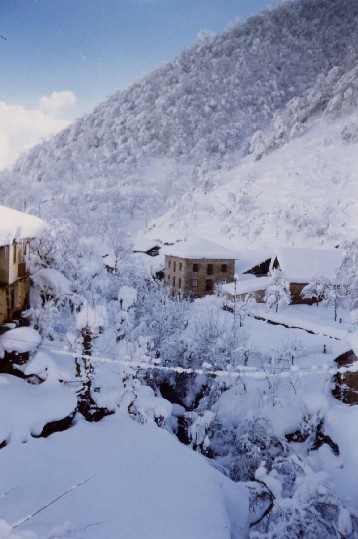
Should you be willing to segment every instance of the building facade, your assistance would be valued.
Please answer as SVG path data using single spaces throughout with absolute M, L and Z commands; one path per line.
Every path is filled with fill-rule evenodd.
M 30 282 L 29 277 L 29 250 L 30 238 L 36 237 L 42 230 L 44 226 L 44 222 L 38 218 L 19 211 L 8 208 L 4 206 L 0 206 L 0 324 L 7 322 L 19 317 L 24 310 L 28 308 L 28 302 Z
M 20 316 L 22 311 L 27 308 L 30 283 L 28 271 L 29 247 L 29 239 L 23 239 L 19 241 L 13 241 L 11 245 L 7 245 L 0 247 L 0 324 L 11 320 Z
M 189 244 L 185 244 L 172 248 L 166 253 L 165 260 L 165 284 L 172 289 L 173 292 L 186 296 L 197 297 L 202 297 L 213 292 L 216 285 L 232 281 L 234 279 L 236 254 L 229 250 L 205 240 Z

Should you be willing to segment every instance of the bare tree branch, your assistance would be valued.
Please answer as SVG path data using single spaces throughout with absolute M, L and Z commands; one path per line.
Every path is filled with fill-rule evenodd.
M 72 486 L 56 498 L 52 500 L 43 506 L 27 516 L 12 524 L 12 528 L 16 528 L 20 526 L 30 520 L 35 516 L 53 504 L 58 501 L 70 492 L 83 485 L 90 481 L 94 476 L 92 476 L 87 479 L 80 482 Z

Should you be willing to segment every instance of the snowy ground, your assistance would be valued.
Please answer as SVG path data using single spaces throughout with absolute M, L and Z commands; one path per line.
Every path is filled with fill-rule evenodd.
M 43 350 L 26 368 L 27 374 L 33 373 L 48 377 L 42 385 L 34 386 L 4 374 L 0 379 L 3 416 L 1 420 L 3 436 L 11 442 L 0 451 L 0 464 L 2 472 L 1 492 L 9 494 L 0 498 L 1 515 L 8 523 L 16 522 L 50 502 L 75 484 L 88 480 L 21 526 L 18 531 L 29 529 L 41 539 L 71 536 L 82 538 L 169 539 L 244 539 L 248 534 L 249 511 L 247 489 L 241 484 L 235 484 L 211 466 L 205 458 L 179 443 L 174 435 L 153 425 L 140 425 L 119 412 L 97 423 L 86 423 L 79 414 L 75 425 L 65 432 L 53 434 L 49 438 L 33 439 L 30 434 L 38 434 L 45 423 L 69 414 L 75 405 L 75 381 L 72 356 L 61 353 L 58 343 L 43 343 Z M 358 407 L 341 404 L 331 396 L 333 359 L 350 348 L 348 341 L 330 337 L 322 331 L 313 334 L 301 329 L 289 329 L 249 317 L 244 320 L 243 330 L 252 349 L 267 355 L 274 354 L 288 340 L 300 342 L 300 350 L 288 375 L 280 381 L 274 407 L 267 386 L 267 375 L 258 364 L 248 364 L 248 370 L 243 374 L 248 391 L 244 395 L 234 387 L 222 395 L 217 405 L 218 417 L 260 415 L 271 420 L 276 435 L 280 436 L 299 428 L 303 412 L 322 415 L 325 419 L 326 431 L 340 447 L 340 456 L 335 456 L 326 444 L 309 455 L 308 461 L 314 470 L 327 472 L 339 495 L 358 508 L 358 472 L 355 450 L 358 433 Z M 349 332 L 351 322 L 343 316 L 342 324 L 332 322 L 332 312 L 316 306 L 292 306 L 277 314 L 287 320 L 303 320 L 306 324 Z M 119 378 L 119 366 L 114 363 L 96 363 L 96 379 L 104 389 L 102 396 L 104 403 L 116 400 L 116 388 Z M 195 301 L 194 311 L 197 315 L 221 302 L 216 296 Z M 232 313 L 219 310 L 223 322 L 232 320 Z M 58 383 L 58 378 L 67 380 L 65 386 Z M 297 455 L 302 449 L 297 443 Z
M 68 431 L 54 435 L 47 439 L 32 440 L 25 444 L 17 443 L 3 449 L 0 454 L 0 461 L 2 472 L 2 491 L 15 490 L 1 500 L 1 514 L 10 522 L 17 521 L 58 496 L 72 485 L 87 479 L 87 483 L 79 487 L 31 520 L 27 526 L 44 538 L 55 525 L 62 526 L 68 520 L 77 531 L 74 536 L 89 539 L 108 538 L 145 539 L 195 539 L 243 537 L 247 526 L 248 502 L 246 489 L 228 480 L 208 464 L 205 459 L 182 445 L 167 432 L 159 428 L 140 425 L 129 419 L 115 415 L 95 424 L 89 424 L 82 421 Z
M 321 305 L 318 306 L 314 305 L 290 305 L 282 309 L 277 314 L 274 309 L 269 309 L 259 304 L 254 314 L 273 321 L 297 328 L 301 328 L 305 330 L 310 331 L 318 335 L 323 335 L 342 340 L 347 339 L 349 332 L 354 330 L 354 325 L 351 320 L 348 313 L 340 310 L 337 317 L 337 321 L 334 320 L 334 313 L 332 308 L 327 308 Z
M 77 400 L 74 392 L 64 387 L 58 381 L 48 380 L 38 385 L 32 385 L 23 380 L 11 375 L 0 375 L 0 442 L 5 441 L 9 444 L 24 443 L 28 441 L 32 435 L 40 435 L 45 425 L 50 422 L 61 420 L 73 413 L 76 408 Z

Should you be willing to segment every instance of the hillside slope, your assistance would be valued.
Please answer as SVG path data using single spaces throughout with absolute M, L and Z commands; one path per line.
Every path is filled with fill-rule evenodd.
M 293 101 L 275 119 L 274 125 L 258 138 L 252 149 L 252 154 L 244 158 L 239 166 L 225 173 L 217 173 L 214 181 L 218 186 L 208 194 L 198 190 L 185 197 L 168 213 L 152 223 L 150 234 L 166 241 L 173 241 L 188 237 L 193 233 L 228 244 L 241 245 L 310 244 L 314 245 L 327 244 L 333 246 L 356 238 L 358 234 L 357 211 L 358 187 L 358 65 L 343 75 L 336 68 L 324 78 L 302 99 Z
M 117 93 L 89 114 L 49 141 L 38 146 L 19 159 L 12 171 L 3 172 L 0 176 L 4 203 L 20 208 L 29 208 L 45 217 L 68 217 L 88 233 L 96 232 L 99 213 L 104 217 L 109 227 L 137 228 L 145 226 L 149 220 L 162 214 L 166 207 L 171 207 L 196 185 L 207 191 L 212 189 L 214 171 L 228 169 L 249 151 L 251 134 L 268 126 L 276 114 L 284 109 L 293 98 L 303 96 L 315 85 L 318 78 L 337 65 L 345 74 L 354 65 L 358 48 L 358 6 L 355 0 L 302 0 L 287 3 L 249 19 L 245 24 L 237 24 L 217 38 L 204 31 L 191 49 L 183 51 L 177 59 L 159 69 L 128 89 Z

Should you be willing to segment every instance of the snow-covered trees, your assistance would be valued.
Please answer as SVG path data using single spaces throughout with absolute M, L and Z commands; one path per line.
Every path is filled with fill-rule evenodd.
M 346 243 L 344 246 L 345 255 L 337 272 L 337 279 L 339 286 L 339 291 L 340 295 L 344 301 L 346 308 L 352 311 L 358 309 L 358 241 L 352 241 Z
M 265 152 L 267 148 L 267 142 L 264 134 L 261 130 L 257 130 L 253 135 L 251 139 L 250 146 L 250 153 L 253 154 L 254 159 L 257 160 L 261 159 L 265 153 Z
M 323 300 L 325 293 L 325 279 L 322 277 L 317 277 L 312 280 L 309 284 L 304 287 L 301 294 L 303 298 L 308 299 L 315 299 L 317 306 L 321 300 Z
M 238 324 L 241 327 L 243 327 L 245 319 L 248 317 L 255 307 L 256 301 L 252 294 L 248 294 L 242 299 L 238 299 L 236 292 L 235 291 L 234 297 L 227 305 L 230 310 L 232 310 L 234 317 L 234 325 Z
M 266 513 L 255 524 L 251 526 L 250 539 L 268 539 L 274 537 L 298 539 L 302 537 L 309 539 L 323 538 L 338 539 L 353 537 L 357 530 L 357 519 L 355 514 L 346 507 L 344 502 L 333 492 L 327 475 L 322 472 L 315 472 L 305 463 L 296 457 L 277 459 L 273 465 L 271 471 L 267 470 L 264 463 L 261 468 L 256 471 L 256 479 L 270 491 L 270 504 Z
M 229 422 L 223 422 L 217 419 L 211 421 L 205 450 L 214 455 L 219 465 L 224 467 L 231 478 L 236 481 L 250 481 L 254 479 L 256 471 L 263 459 L 270 461 L 276 453 L 282 451 L 279 441 L 274 439 L 271 427 L 269 422 L 263 418 L 255 417 L 251 419 L 240 419 L 239 417 Z
M 182 336 L 183 332 L 187 326 L 191 303 L 183 298 L 172 295 L 169 289 L 165 287 L 162 283 L 154 279 L 149 279 L 140 283 L 137 290 L 138 294 L 135 311 L 135 327 L 132 334 L 132 338 L 134 339 L 141 335 L 147 337 L 149 348 L 148 353 L 154 357 L 161 358 L 165 364 L 177 365 L 183 365 L 183 358 L 185 349 L 185 345 L 182 340 Z
M 228 320 L 224 320 L 221 316 L 220 311 L 217 306 L 205 310 L 198 313 L 192 321 L 191 328 L 192 336 L 189 340 L 186 354 L 190 357 L 192 366 L 200 367 L 204 363 L 210 365 L 215 369 L 230 369 L 246 362 L 247 358 L 248 349 L 246 345 L 247 337 L 243 329 L 236 324 L 234 317 Z
M 338 317 L 338 308 L 347 304 L 349 295 L 347 295 L 347 284 L 344 282 L 345 278 L 341 279 L 337 272 L 337 275 L 331 279 L 323 277 L 316 277 L 313 281 L 303 288 L 302 293 L 303 298 L 315 299 L 317 304 L 322 300 L 322 305 L 329 307 L 333 307 L 334 315 L 334 320 L 337 321 Z M 343 277 L 343 272 L 341 272 L 341 276 Z
M 277 269 L 273 269 L 269 286 L 267 287 L 264 298 L 266 304 L 268 308 L 274 308 L 277 313 L 278 309 L 289 305 L 291 298 L 290 291 L 290 287 L 288 282 L 283 276 L 281 270 Z

